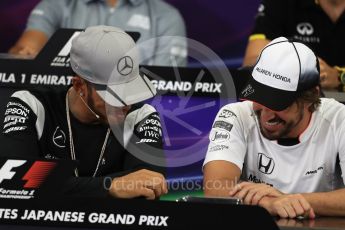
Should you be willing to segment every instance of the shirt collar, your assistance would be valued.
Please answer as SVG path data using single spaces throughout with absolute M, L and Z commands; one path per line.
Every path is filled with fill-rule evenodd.
M 125 4 L 122 2 L 126 2 L 126 3 L 128 2 L 132 4 L 133 5 L 137 5 L 141 4 L 144 0 L 119 0 L 120 4 L 120 5 Z M 105 0 L 82 0 L 86 3 L 95 2 L 100 1 L 105 2 Z

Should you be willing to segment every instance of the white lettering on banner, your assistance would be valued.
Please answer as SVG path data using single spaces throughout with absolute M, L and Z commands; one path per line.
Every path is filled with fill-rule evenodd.
M 18 215 L 18 209 L 6 209 L 0 208 L 0 219 L 17 219 Z
M 192 87 L 192 85 L 190 82 L 176 81 L 167 81 L 167 82 L 163 80 L 156 81 L 158 80 L 151 80 L 152 84 L 156 87 L 157 90 L 172 91 L 190 91 Z
M 179 81 L 175 81 L 155 80 L 151 80 L 152 84 L 156 87 L 157 90 L 168 91 L 182 91 L 186 92 L 192 90 L 192 86 L 193 86 L 191 82 Z M 194 91 L 196 92 L 209 93 L 221 93 L 221 91 L 222 83 L 215 83 L 201 82 L 197 82 L 195 85 Z
M 115 224 L 132 225 L 135 221 L 135 216 L 126 214 L 120 215 L 122 214 L 108 214 L 110 215 L 103 213 L 92 213 L 88 216 L 88 220 L 90 223 L 109 224 Z
M 222 83 L 205 83 L 197 82 L 195 88 L 195 92 L 212 93 L 221 93 L 221 89 Z
M 64 76 L 50 75 L 32 74 L 30 80 L 30 84 L 34 84 L 51 85 L 70 85 L 72 81 L 73 76 Z
M 10 209 L 0 208 L 0 219 L 10 219 L 14 220 L 18 219 L 23 220 L 37 221 L 52 222 L 65 222 L 80 223 L 87 222 L 93 224 L 102 224 L 125 225 L 133 225 L 135 224 L 139 226 L 156 226 L 154 227 L 163 226 L 168 227 L 168 222 L 169 216 L 162 216 L 144 215 L 136 216 L 131 214 L 109 213 L 102 213 L 92 212 L 88 214 L 84 212 L 80 211 L 54 210 L 44 210 L 26 209 L 22 210 L 16 209 Z
M 7 83 L 13 83 L 17 82 L 15 81 L 15 77 L 14 73 L 6 74 L 8 73 L 0 73 L 0 82 Z
M 168 226 L 167 221 L 169 217 L 167 216 L 154 216 L 148 215 L 150 216 L 142 215 L 139 218 L 139 225 L 154 226 Z
M 21 216 L 21 220 L 30 220 L 41 221 L 39 220 L 47 221 L 51 221 L 70 222 L 84 222 L 85 213 L 83 212 L 60 211 L 54 211 L 34 210 L 25 210 L 23 215 Z

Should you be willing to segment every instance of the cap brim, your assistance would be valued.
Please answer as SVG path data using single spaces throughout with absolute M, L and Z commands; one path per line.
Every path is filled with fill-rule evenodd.
M 113 85 L 108 85 L 107 87 L 96 85 L 95 87 L 97 92 L 104 101 L 111 106 L 120 107 L 137 103 L 150 98 L 156 95 L 156 90 L 155 88 L 145 75 L 141 76 L 140 75 L 132 81 L 123 84 Z
M 296 92 L 291 91 L 287 91 L 281 90 L 265 85 L 258 82 L 254 79 L 250 78 L 240 94 L 239 99 L 242 100 L 247 100 L 255 102 L 268 108 L 274 111 L 281 111 L 285 109 L 291 105 L 295 101 L 297 97 Z

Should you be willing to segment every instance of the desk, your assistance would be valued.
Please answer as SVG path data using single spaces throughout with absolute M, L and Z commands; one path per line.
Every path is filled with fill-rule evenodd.
M 285 230 L 292 230 L 296 229 L 300 230 L 305 229 L 332 230 L 345 229 L 345 218 L 337 217 L 320 217 L 313 220 L 307 219 L 303 220 L 289 219 L 278 219 L 276 222 L 280 229 Z

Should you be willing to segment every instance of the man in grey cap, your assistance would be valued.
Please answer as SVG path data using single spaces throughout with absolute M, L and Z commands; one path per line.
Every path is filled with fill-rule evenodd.
M 205 196 L 231 196 L 241 198 L 245 204 L 260 205 L 267 209 L 271 214 L 286 218 L 294 218 L 300 216 L 308 216 L 313 219 L 316 215 L 339 216 L 345 216 L 345 191 L 344 187 L 345 179 L 344 175 L 345 169 L 345 106 L 332 99 L 320 98 L 319 94 L 320 72 L 318 60 L 313 51 L 303 44 L 280 37 L 270 42 L 262 51 L 254 67 L 249 81 L 241 93 L 240 98 L 247 101 L 230 104 L 223 107 L 216 116 L 210 135 L 210 143 L 203 167 L 204 175 Z
M 63 92 L 56 92 L 52 90 L 45 92 L 28 91 L 24 90 L 15 92 L 11 97 L 6 109 L 3 129 L 0 141 L 2 148 L 1 155 L 7 154 L 20 157 L 41 157 L 51 159 L 72 159 L 78 162 L 74 175 L 68 182 L 63 190 L 66 194 L 84 196 L 110 196 L 122 198 L 145 197 L 149 199 L 155 199 L 168 192 L 164 175 L 164 155 L 162 149 L 161 127 L 159 116 L 155 109 L 147 104 L 138 104 L 142 101 L 152 97 L 156 94 L 156 90 L 146 76 L 139 74 L 138 51 L 132 38 L 119 28 L 107 26 L 96 26 L 88 28 L 73 40 L 70 54 L 71 66 L 75 74 L 72 87 Z M 19 110 L 24 111 L 19 116 L 15 111 Z M 13 120 L 14 116 L 21 118 Z

